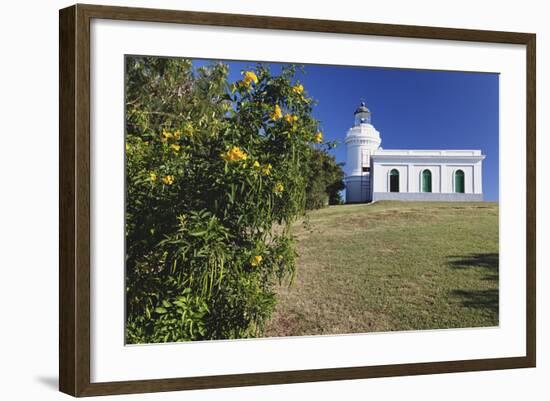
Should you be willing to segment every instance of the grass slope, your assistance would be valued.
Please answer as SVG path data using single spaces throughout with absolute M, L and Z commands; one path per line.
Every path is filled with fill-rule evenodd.
M 378 202 L 373 204 L 335 206 L 310 213 L 309 221 L 295 225 L 299 256 L 295 280 L 291 286 L 284 284 L 278 290 L 278 304 L 271 320 L 266 327 L 265 336 L 288 336 L 407 330 L 494 326 L 498 324 L 498 203 Z

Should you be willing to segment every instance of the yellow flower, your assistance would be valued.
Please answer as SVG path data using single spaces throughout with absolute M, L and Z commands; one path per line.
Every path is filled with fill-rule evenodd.
M 179 152 L 179 151 L 181 147 L 181 146 L 177 144 L 174 144 L 170 145 L 170 149 L 171 147 L 176 153 Z
M 254 161 L 254 163 L 252 165 L 253 168 L 258 168 L 260 167 L 260 163 L 258 161 Z
M 259 265 L 263 259 L 261 255 L 258 255 L 251 257 L 250 262 L 251 266 L 255 267 Z
M 129 143 L 125 143 L 125 149 L 127 152 L 130 148 L 130 147 Z
M 169 139 L 173 138 L 173 134 L 163 129 L 161 136 L 161 140 L 162 142 L 166 142 Z
M 275 121 L 280 119 L 281 117 L 282 119 L 282 111 L 279 105 L 275 105 L 274 111 L 270 114 L 270 118 Z
M 269 175 L 272 168 L 272 165 L 268 163 L 267 165 L 262 168 L 262 173 L 265 175 Z
M 150 181 L 154 182 L 157 180 L 157 176 L 156 173 L 152 172 L 150 172 L 149 177 L 150 177 Z
M 245 152 L 238 147 L 234 146 L 226 152 L 221 154 L 221 158 L 227 161 L 235 161 L 246 160 L 248 156 Z
M 281 194 L 284 190 L 284 187 L 282 183 L 280 182 L 278 182 L 274 187 L 273 192 L 277 194 Z
M 185 124 L 184 129 L 184 134 L 189 137 L 192 137 L 194 133 L 194 129 L 191 123 L 190 124 L 189 122 Z
M 295 123 L 298 119 L 299 118 L 295 115 L 290 114 L 286 114 L 284 117 L 285 121 L 290 124 L 291 124 Z
M 176 130 L 173 134 L 174 139 L 179 140 L 181 136 L 181 132 L 178 130 Z
M 297 84 L 292 87 L 293 92 L 297 94 L 302 94 L 304 89 L 303 85 L 299 84 Z
M 169 185 L 173 184 L 174 180 L 174 176 L 172 175 L 167 175 L 162 178 L 162 182 L 167 185 Z
M 314 137 L 314 141 L 317 143 L 318 143 L 322 142 L 323 138 L 323 136 L 322 132 L 318 131 Z
M 244 73 L 244 77 L 242 81 L 245 86 L 248 87 L 250 86 L 253 81 L 254 85 L 258 83 L 258 79 L 256 75 L 253 71 L 247 71 Z

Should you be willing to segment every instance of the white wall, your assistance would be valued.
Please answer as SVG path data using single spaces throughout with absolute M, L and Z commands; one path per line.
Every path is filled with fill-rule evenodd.
M 2 145 L 0 149 L 2 180 L 0 211 L 0 230 L 2 249 L 0 260 L 3 276 L 0 282 L 0 299 L 2 307 L 2 328 L 0 332 L 0 368 L 3 379 L 0 394 L 6 400 L 69 400 L 55 390 L 57 374 L 57 265 L 58 261 L 57 218 L 58 159 L 57 136 L 57 9 L 72 3 L 58 0 L 42 1 L 21 1 L 3 3 L 0 26 L 2 53 L 0 68 L 0 98 L 2 114 Z M 100 400 L 263 400 L 351 400 L 380 399 L 435 400 L 458 401 L 484 399 L 511 400 L 547 400 L 550 371 L 549 325 L 550 295 L 544 288 L 550 277 L 544 267 L 550 263 L 549 249 L 544 246 L 550 236 L 549 211 L 542 206 L 550 203 L 549 181 L 543 179 L 542 171 L 550 171 L 550 160 L 542 155 L 550 150 L 550 137 L 543 134 L 550 131 L 549 113 L 538 112 L 538 119 L 538 204 L 538 307 L 539 319 L 538 368 L 484 372 L 332 382 L 144 395 L 105 397 Z M 532 0 L 517 2 L 499 0 L 442 2 L 436 0 L 361 2 L 349 0 L 311 3 L 282 0 L 275 2 L 254 2 L 243 0 L 227 2 L 211 0 L 93 1 L 97 3 L 136 6 L 318 18 L 357 20 L 373 22 L 538 32 L 538 64 L 537 91 L 538 111 L 549 109 L 550 31 L 545 2 Z
M 370 165 L 370 157 L 379 147 L 381 142 L 380 133 L 370 124 L 363 124 L 350 128 L 347 133 L 344 141 L 346 148 L 346 161 L 345 168 L 347 175 L 358 175 L 362 174 L 362 167 Z
M 458 170 L 462 170 L 464 173 L 464 193 L 475 193 L 474 188 L 474 166 L 456 165 L 449 164 L 442 167 L 443 171 L 442 180 L 442 192 L 455 192 L 455 172 Z
M 409 188 L 408 180 L 409 181 L 408 174 L 410 165 L 404 164 L 385 164 L 373 163 L 373 174 L 375 178 L 373 184 L 373 192 L 389 192 L 390 188 L 389 183 L 389 173 L 394 169 L 398 170 L 399 174 L 399 192 L 412 192 Z
M 362 174 L 363 162 L 365 158 L 362 152 L 363 147 L 361 145 L 358 141 L 353 141 L 353 142 L 346 144 L 346 169 L 349 175 L 358 175 Z
M 441 187 L 440 183 L 441 179 L 441 165 L 433 164 L 429 164 L 425 164 L 413 165 L 410 170 L 409 181 L 411 184 L 411 192 L 422 192 L 421 188 L 422 186 L 422 180 L 421 176 L 424 170 L 428 170 L 431 172 L 431 176 L 432 192 L 437 193 L 441 192 Z
M 465 189 L 465 193 L 481 193 L 481 162 L 473 164 L 448 164 L 420 163 L 416 164 L 410 163 L 381 163 L 375 162 L 373 165 L 374 183 L 373 188 L 374 192 L 389 192 L 389 174 L 391 170 L 396 169 L 399 171 L 399 192 L 421 192 L 421 172 L 427 169 L 431 171 L 432 177 L 432 193 L 454 193 L 454 172 L 459 169 L 464 172 Z

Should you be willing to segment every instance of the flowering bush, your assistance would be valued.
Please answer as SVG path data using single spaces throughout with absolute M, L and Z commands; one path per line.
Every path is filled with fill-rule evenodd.
M 295 254 L 290 226 L 305 211 L 307 178 L 312 154 L 323 140 L 316 121 L 311 115 L 311 103 L 302 85 L 294 81 L 295 67 L 286 67 L 275 77 L 264 64 L 243 73 L 241 81 L 227 83 L 228 67 L 222 63 L 194 70 L 190 60 L 141 57 L 128 57 L 126 63 L 126 169 L 127 176 L 126 233 L 127 343 L 143 343 L 211 339 L 241 338 L 260 335 L 275 303 L 273 285 L 293 275 Z

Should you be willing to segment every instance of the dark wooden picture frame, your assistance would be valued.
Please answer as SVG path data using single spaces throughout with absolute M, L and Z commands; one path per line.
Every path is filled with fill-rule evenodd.
M 60 222 L 59 357 L 59 391 L 75 396 L 86 396 L 274 384 L 472 371 L 534 367 L 536 363 L 536 276 L 535 255 L 536 247 L 535 128 L 536 112 L 535 73 L 536 34 L 365 23 L 276 17 L 116 7 L 79 4 L 60 10 L 59 21 L 60 68 L 59 72 L 60 92 L 59 115 L 60 128 L 59 211 Z M 90 374 L 90 170 L 90 21 L 95 18 L 103 19 L 204 25 L 382 36 L 496 43 L 526 45 L 527 94 L 526 145 L 527 150 L 526 237 L 526 356 L 516 357 L 357 367 L 288 371 L 131 381 L 91 383 Z

